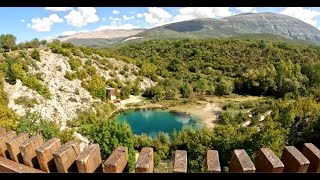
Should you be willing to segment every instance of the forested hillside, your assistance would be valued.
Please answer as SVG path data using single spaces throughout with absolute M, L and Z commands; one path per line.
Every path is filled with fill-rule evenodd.
M 279 42 L 273 42 L 261 40 L 198 40 L 186 39 L 184 40 L 153 40 L 140 43 L 123 46 L 117 49 L 118 53 L 134 59 L 133 63 L 141 68 L 141 74 L 149 77 L 154 80 L 161 82 L 154 91 L 159 90 L 151 95 L 157 99 L 170 99 L 180 94 L 184 96 L 189 96 L 191 88 L 194 93 L 200 93 L 224 95 L 235 93 L 240 94 L 263 95 L 269 95 L 277 97 L 291 96 L 289 97 L 305 96 L 311 93 L 317 87 L 320 82 L 320 72 L 316 71 L 320 64 L 320 47 L 302 46 Z M 166 95 L 161 94 L 162 90 Z

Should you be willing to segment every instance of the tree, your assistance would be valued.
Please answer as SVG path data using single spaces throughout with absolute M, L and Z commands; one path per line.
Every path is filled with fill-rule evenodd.
M 36 60 L 39 61 L 40 61 L 40 52 L 36 49 L 34 49 L 31 53 L 31 57 Z
M 192 95 L 193 91 L 193 89 L 191 85 L 187 83 L 185 83 L 180 89 L 180 93 L 181 93 L 183 98 L 188 98 Z
M 232 93 L 234 89 L 234 85 L 232 81 L 231 80 L 221 79 L 220 82 L 217 83 L 216 90 L 216 94 L 219 95 L 228 95 Z
M 12 48 L 16 45 L 16 37 L 11 34 L 4 34 L 6 35 L 1 35 L 0 38 L 0 43 L 2 48 L 11 52 Z
M 87 136 L 92 142 L 100 144 L 102 158 L 105 159 L 110 156 L 114 149 L 115 149 L 120 146 L 123 146 L 128 147 L 128 151 L 129 155 L 128 161 L 129 171 L 134 171 L 135 154 L 134 147 L 133 134 L 129 125 L 125 122 L 119 123 L 115 121 L 104 121 L 102 120 L 98 122 L 93 124 L 88 125 L 88 131 Z
M 121 89 L 120 94 L 120 98 L 123 99 L 128 99 L 130 95 L 131 90 L 131 86 L 132 85 L 128 84 L 126 86 Z
M 100 98 L 101 100 L 105 100 L 106 98 L 106 83 L 104 78 L 96 74 L 94 74 L 91 78 L 90 80 L 84 82 L 84 80 L 81 84 L 83 87 L 89 91 L 93 98 Z
M 41 134 L 45 140 L 47 140 L 57 136 L 60 130 L 59 126 L 54 122 L 43 118 L 39 112 L 30 113 L 32 112 L 27 112 L 26 115 L 25 115 L 18 120 L 17 125 L 17 132 L 19 133 L 26 132 L 30 134 L 32 136 L 36 134 Z
M 47 44 L 47 40 L 43 40 L 40 42 L 42 45 L 46 45 Z
M 31 48 L 38 48 L 40 44 L 40 43 L 39 39 L 35 38 L 30 41 Z
M 12 64 L 13 64 L 11 60 L 8 60 L 8 67 L 6 73 L 6 82 L 7 82 L 12 85 L 15 85 L 16 83 L 16 79 L 17 79 L 16 75 L 13 70 L 12 68 Z

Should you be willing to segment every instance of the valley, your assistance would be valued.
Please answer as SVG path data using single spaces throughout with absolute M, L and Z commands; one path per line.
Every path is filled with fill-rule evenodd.
M 100 145 L 102 158 L 108 157 L 117 146 L 125 146 L 129 148 L 128 161 L 128 171 L 133 172 L 137 157 L 136 153 L 143 147 L 152 147 L 154 151 L 155 172 L 166 172 L 171 165 L 175 150 L 182 149 L 188 151 L 188 172 L 204 172 L 203 155 L 208 149 L 217 149 L 224 173 L 228 171 L 230 157 L 232 149 L 245 149 L 251 158 L 256 156 L 256 150 L 262 147 L 268 147 L 279 156 L 286 145 L 301 147 L 303 143 L 309 142 L 319 146 L 320 113 L 320 50 L 319 45 L 320 31 L 312 26 L 292 17 L 273 13 L 247 13 L 218 19 L 204 18 L 172 23 L 148 29 L 118 30 L 108 30 L 78 33 L 68 36 L 59 37 L 50 41 L 34 39 L 29 42 L 16 43 L 16 38 L 11 34 L 0 35 L 0 127 L 20 133 L 26 132 L 32 135 L 41 134 L 45 141 L 54 137 L 60 138 L 63 144 L 73 139 L 81 144 L 81 151 L 88 144 L 95 143 Z M 139 130 L 139 134 L 133 132 L 133 125 Z M 119 120 L 118 116 L 131 118 Z M 201 124 L 200 128 L 193 127 L 197 123 Z

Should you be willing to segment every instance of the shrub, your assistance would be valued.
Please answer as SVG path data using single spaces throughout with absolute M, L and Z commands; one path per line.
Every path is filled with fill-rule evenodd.
M 240 108 L 239 104 L 232 102 L 233 103 L 228 103 L 222 107 L 223 110 L 232 109 L 240 109 Z
M 78 68 L 82 66 L 82 61 L 78 58 L 71 58 L 68 62 L 72 70 L 77 70 Z
M 67 71 L 64 77 L 69 80 L 71 81 L 77 78 L 77 77 L 76 73 L 74 73 Z
M 82 82 L 81 84 L 85 89 L 89 91 L 93 98 L 98 98 L 102 100 L 105 100 L 106 98 L 106 84 L 105 79 L 100 76 L 95 74 L 96 75 L 93 75 L 91 79 L 85 82 Z
M 242 102 L 241 105 L 246 109 L 250 108 L 254 108 L 257 104 L 257 102 L 251 101 L 244 101 L 246 102 Z
M 88 74 L 92 76 L 92 75 L 96 74 L 96 68 L 94 66 L 90 65 L 88 66 L 86 66 L 86 70 Z
M 14 100 L 15 104 L 21 105 L 26 108 L 29 107 L 27 108 L 31 108 L 35 106 L 35 104 L 39 104 L 38 103 L 37 99 L 33 98 L 30 98 L 26 96 L 22 96 L 18 97 L 18 98 Z
M 31 57 L 37 61 L 40 61 L 40 54 L 39 50 L 35 49 L 31 52 Z

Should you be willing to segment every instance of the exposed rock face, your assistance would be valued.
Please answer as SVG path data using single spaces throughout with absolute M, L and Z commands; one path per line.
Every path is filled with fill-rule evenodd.
M 14 110 L 18 115 L 23 116 L 29 110 L 32 112 L 36 111 L 41 113 L 42 117 L 61 123 L 61 127 L 63 130 L 66 126 L 66 121 L 76 117 L 79 111 L 85 110 L 91 108 L 93 103 L 98 102 L 102 102 L 98 99 L 93 99 L 89 92 L 85 89 L 81 87 L 81 81 L 76 79 L 71 81 L 64 77 L 67 71 L 72 71 L 67 58 L 61 55 L 53 53 L 50 51 L 41 50 L 40 55 L 41 62 L 35 61 L 35 62 L 39 68 L 36 70 L 30 66 L 30 73 L 42 73 L 43 82 L 47 84 L 52 95 L 51 99 L 46 99 L 37 92 L 21 84 L 23 83 L 18 79 L 16 85 L 11 85 L 7 83 L 4 83 L 4 89 L 8 95 L 9 101 L 8 107 Z M 137 66 L 120 61 L 113 58 L 105 58 L 105 60 L 110 62 L 119 68 L 116 72 L 120 80 L 124 83 L 129 80 L 133 82 L 138 77 L 132 74 L 131 69 L 140 70 Z M 22 96 L 27 96 L 29 99 L 34 98 L 39 102 L 34 107 L 30 108 L 23 107 L 22 105 L 15 104 L 15 100 Z M 142 90 L 157 84 L 150 79 L 145 77 L 140 85 Z M 95 62 L 93 64 L 96 68 L 98 73 L 107 80 L 111 78 L 108 73 L 113 69 L 107 71 L 99 68 Z M 118 73 L 126 64 L 130 70 L 129 76 L 127 78 Z M 85 63 L 88 58 L 81 58 L 82 62 Z
M 300 20 L 289 16 L 272 13 L 248 13 L 244 14 L 241 14 L 220 19 L 212 19 L 208 18 L 202 19 L 197 19 L 175 23 L 153 28 L 137 34 L 136 36 L 145 38 L 143 39 L 166 38 L 182 38 L 186 37 L 199 38 L 216 37 L 220 38 L 237 36 L 245 34 L 271 34 L 291 39 L 298 39 L 320 44 L 320 31 L 311 25 Z
M 36 62 L 39 67 L 40 67 L 38 71 L 33 69 L 31 72 L 35 73 L 39 72 L 43 73 L 43 78 L 45 83 L 47 84 L 52 95 L 51 99 L 46 99 L 39 94 L 35 91 L 25 86 L 22 86 L 21 80 L 17 80 L 17 82 L 14 86 L 7 83 L 6 82 L 4 88 L 8 95 L 9 99 L 9 107 L 16 111 L 20 115 L 24 115 L 28 109 L 32 112 L 36 111 L 40 112 L 43 117 L 54 121 L 61 122 L 62 128 L 65 127 L 65 121 L 72 118 L 76 117 L 78 110 L 84 110 L 90 108 L 93 102 L 99 102 L 100 100 L 93 99 L 89 92 L 81 87 L 81 81 L 79 80 L 70 81 L 64 78 L 65 72 L 71 70 L 66 58 L 60 55 L 49 52 L 41 51 L 41 62 Z M 35 98 L 38 100 L 39 104 L 32 108 L 31 109 L 23 107 L 14 103 L 14 100 L 21 96 L 26 96 L 30 98 Z M 77 88 L 79 91 L 79 96 L 75 92 Z

